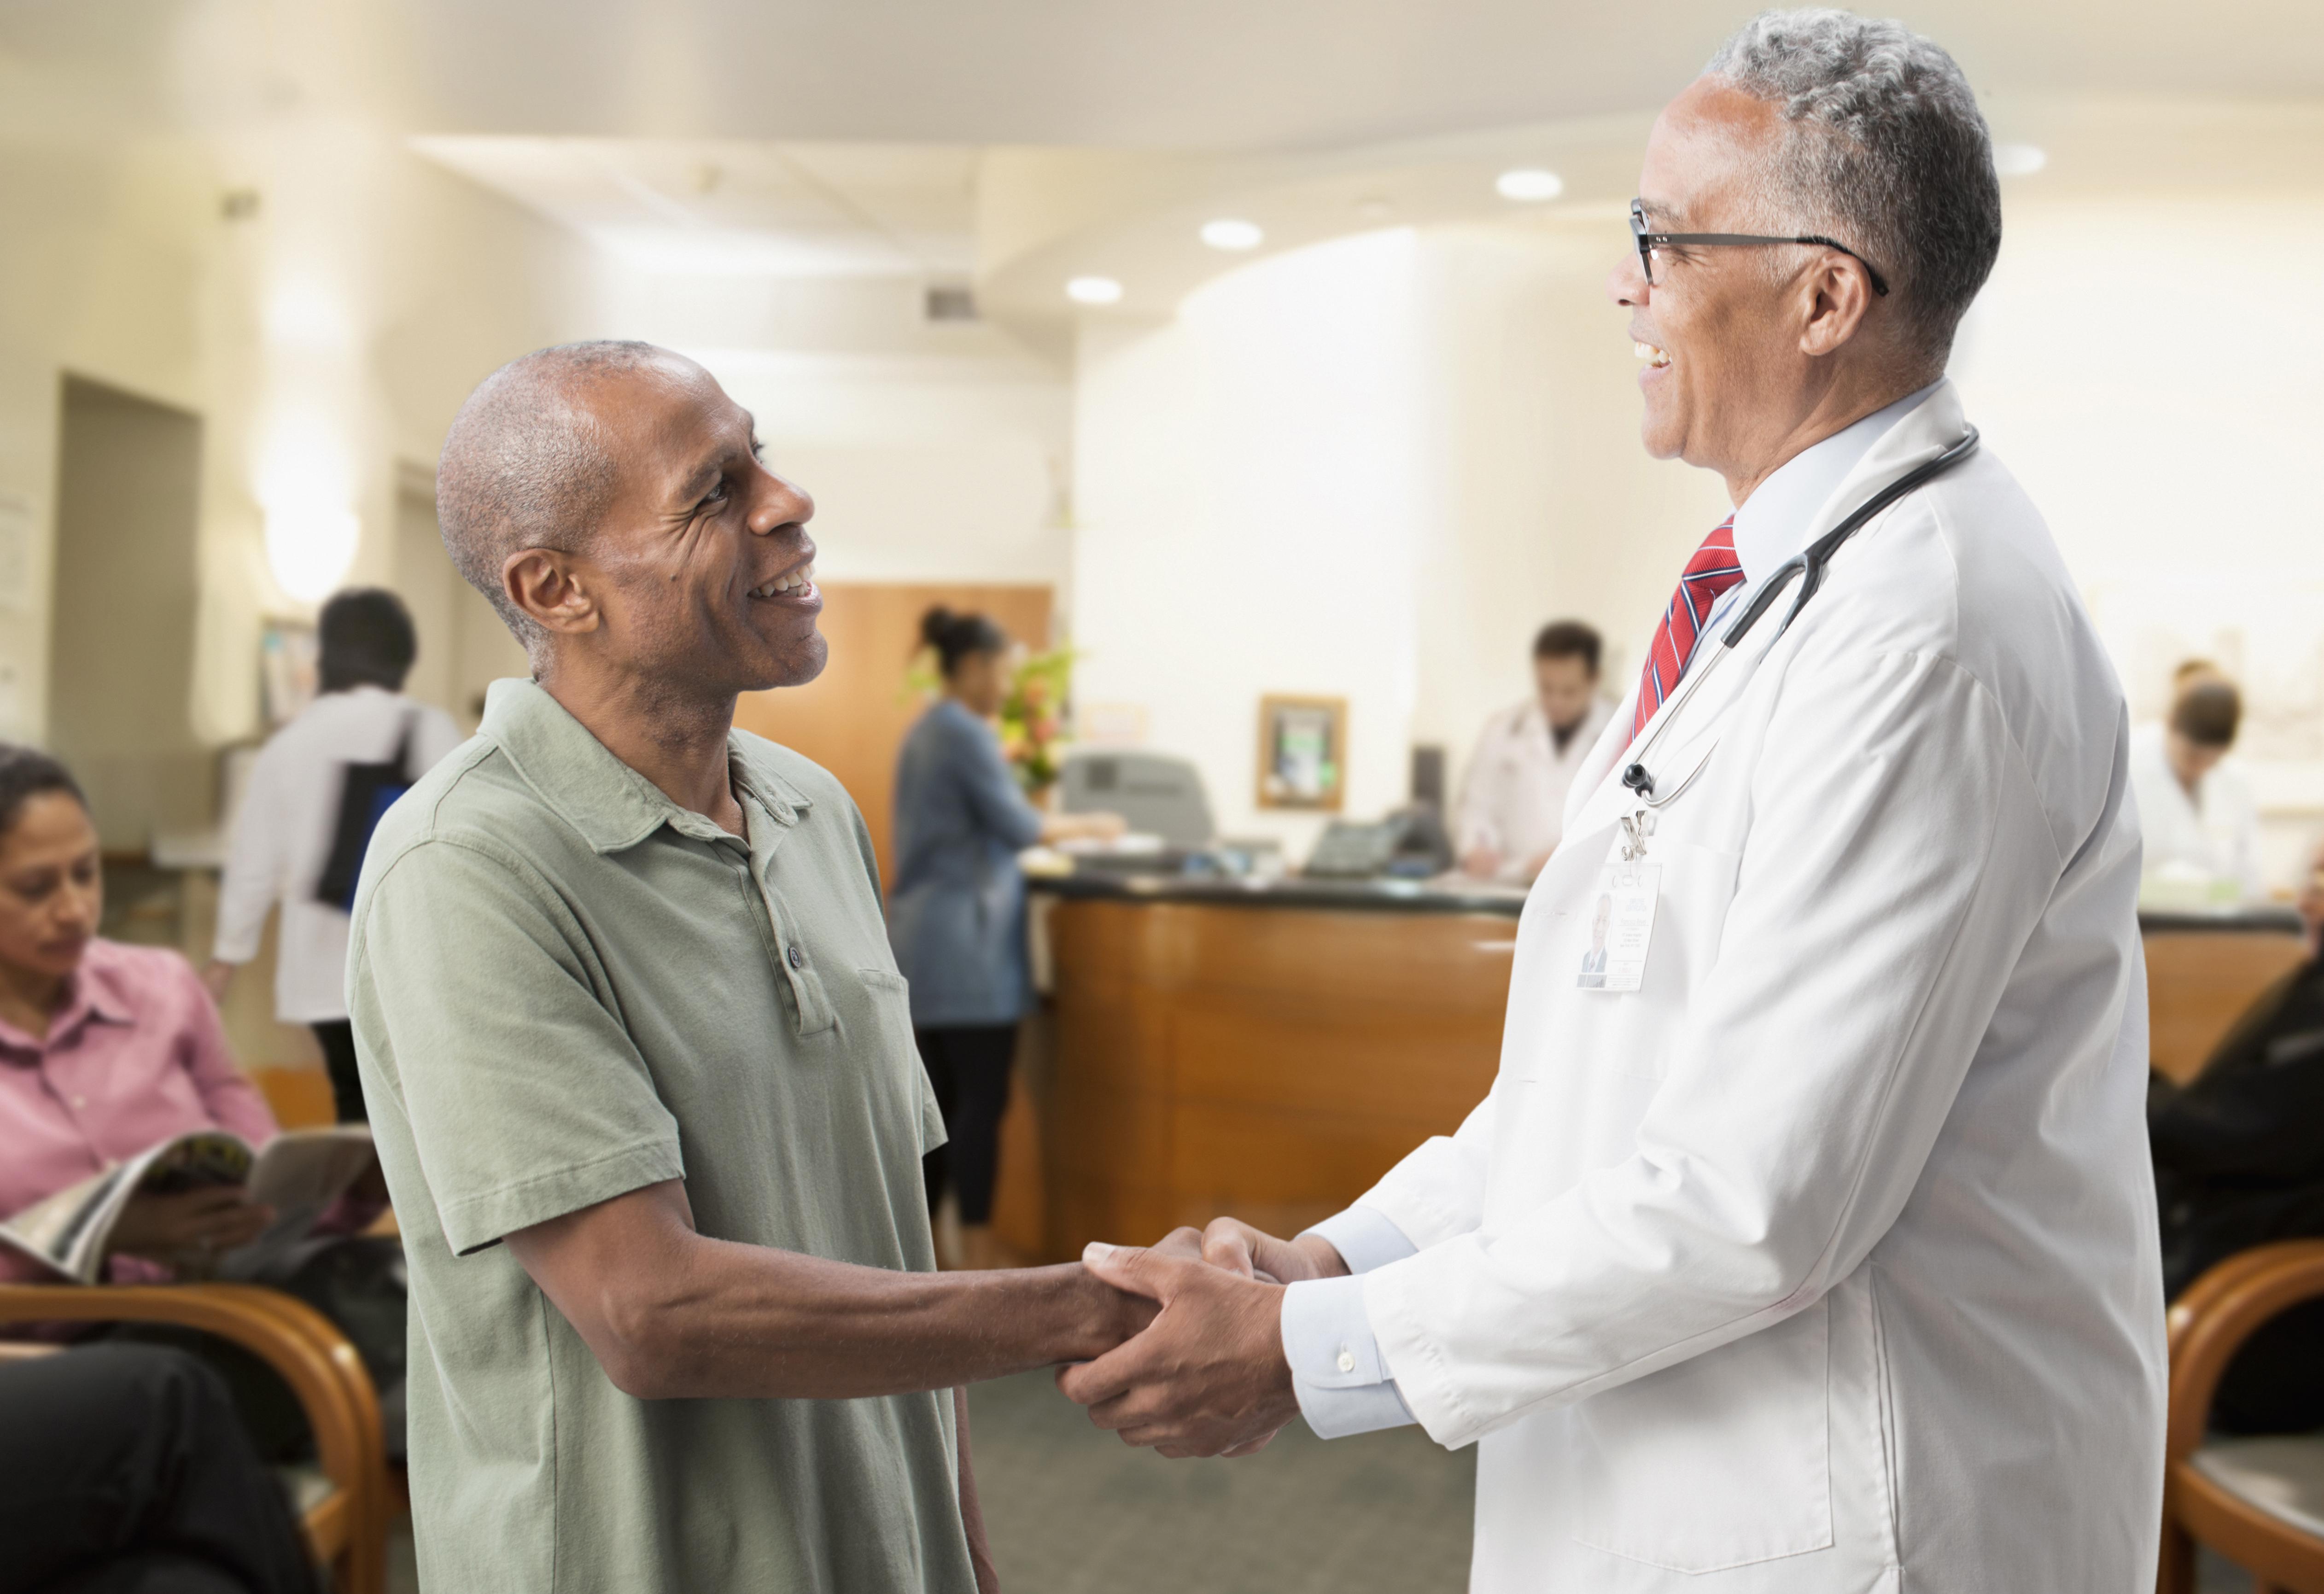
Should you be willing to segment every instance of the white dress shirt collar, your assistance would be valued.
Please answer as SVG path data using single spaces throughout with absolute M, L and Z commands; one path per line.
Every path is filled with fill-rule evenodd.
M 1769 475 L 1734 513 L 1733 541 L 1744 576 L 1743 588 L 1756 587 L 1765 577 L 1803 549 L 1818 511 L 1885 433 L 1942 385 L 1941 378 L 1801 451 Z

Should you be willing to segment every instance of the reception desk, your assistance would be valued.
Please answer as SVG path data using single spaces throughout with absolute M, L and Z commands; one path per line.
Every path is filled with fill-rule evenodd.
M 1003 1233 L 1022 1248 L 1065 1258 L 1095 1238 L 1139 1244 L 1226 1212 L 1286 1234 L 1341 1209 L 1427 1136 L 1451 1132 L 1489 1090 L 1495 1074 L 1521 896 L 1491 889 L 1445 889 L 1409 883 L 1272 882 L 1079 877 L 1035 882 L 1051 1003 L 1027 1057 L 1027 1096 L 1004 1150 Z M 2186 1077 L 2253 996 L 2301 956 L 2295 921 L 2285 912 L 2232 918 L 2159 918 L 2147 922 L 2154 1056 L 2168 1073 Z

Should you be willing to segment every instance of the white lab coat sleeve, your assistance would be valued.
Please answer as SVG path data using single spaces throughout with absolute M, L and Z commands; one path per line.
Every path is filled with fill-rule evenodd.
M 1416 1248 L 1424 1249 L 1477 1230 L 1483 1219 L 1488 1160 L 1492 1141 L 1497 1084 L 1451 1137 L 1433 1137 L 1409 1154 L 1354 1204 L 1384 1217 Z
M 2264 901 L 2267 895 L 2261 842 L 2259 812 L 2248 781 L 2240 777 L 2240 770 L 2233 787 L 2235 809 L 2232 818 L 2234 840 L 2233 871 L 2246 901 Z
M 239 812 L 235 817 L 221 887 L 212 957 L 238 965 L 257 955 L 267 915 L 283 891 L 290 839 L 285 816 L 285 758 L 280 740 L 265 745 L 254 759 Z
M 1895 652 L 1794 663 L 1768 723 L 1749 786 L 1753 815 L 1713 963 L 1692 988 L 1683 1024 L 1658 1061 L 1663 1079 L 1627 1153 L 1485 1233 L 1467 1231 L 1364 1276 L 1370 1321 L 1400 1392 L 1432 1437 L 1451 1447 L 1468 1442 L 1543 1408 L 1580 1399 L 1748 1335 L 1810 1305 L 1866 1258 L 1913 1191 L 2020 953 L 2080 837 L 2058 845 L 1994 696 L 1954 663 L 1938 655 Z M 1409 1176 L 1402 1166 L 1384 1184 L 1468 1191 L 1465 1179 Z M 1574 1065 L 1614 1070 L 1627 1060 L 1602 1056 Z
M 1506 799 L 1493 776 L 1493 751 L 1504 734 L 1501 714 L 1496 714 L 1480 731 L 1463 773 L 1454 819 L 1454 839 L 1457 856 L 1463 857 L 1480 847 L 1499 852 L 1505 850 L 1498 816 Z

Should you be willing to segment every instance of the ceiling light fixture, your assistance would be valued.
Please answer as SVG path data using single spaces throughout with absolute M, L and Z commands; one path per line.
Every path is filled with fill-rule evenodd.
M 1994 158 L 1997 175 L 2008 177 L 2031 175 L 2043 170 L 2047 161 L 2046 152 L 2037 145 L 2027 143 L 2001 143 L 1994 146 Z
M 1538 202 L 1554 199 L 1563 193 L 1564 186 L 1561 178 L 1554 172 L 1539 168 L 1519 168 L 1502 172 L 1496 180 L 1495 187 L 1501 197 L 1514 201 Z
M 1213 248 L 1231 252 L 1250 251 L 1263 243 L 1264 232 L 1257 224 L 1239 218 L 1223 217 L 1208 221 L 1201 227 L 1199 235 L 1204 243 Z
M 1124 290 L 1120 282 L 1110 277 L 1090 275 L 1073 278 L 1065 285 L 1065 293 L 1074 302 L 1084 305 L 1100 306 L 1114 304 L 1121 299 Z

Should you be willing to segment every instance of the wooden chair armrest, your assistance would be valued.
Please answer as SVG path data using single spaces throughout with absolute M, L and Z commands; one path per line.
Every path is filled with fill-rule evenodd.
M 2206 1272 L 2171 1307 L 2168 1321 L 2171 1367 L 2165 1466 L 2189 1458 L 2202 1442 L 2218 1385 L 2245 1340 L 2283 1310 L 2304 1300 L 2324 1295 L 2324 1239 L 2278 1242 L 2237 1254 Z
M 344 1515 L 349 1525 L 351 1594 L 372 1594 L 377 1586 L 387 1512 L 386 1467 L 376 1391 L 355 1349 L 331 1322 L 305 1303 L 280 1291 L 247 1285 L 99 1285 L 0 1284 L 0 1323 L 158 1322 L 196 1330 L 232 1341 L 263 1360 L 283 1377 L 307 1415 L 322 1468 L 346 1502 L 334 1515 Z

